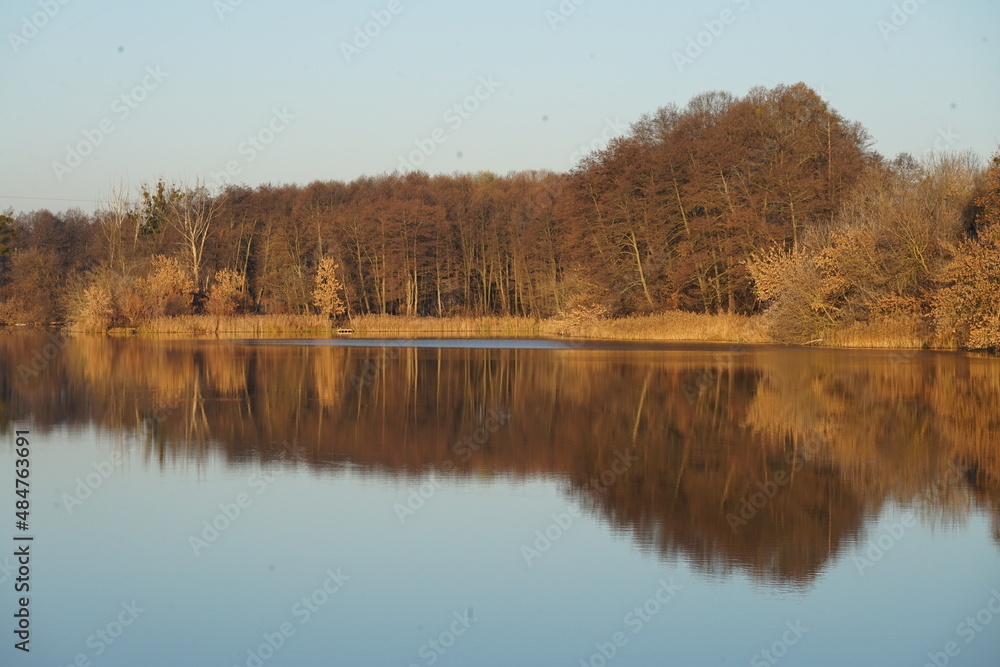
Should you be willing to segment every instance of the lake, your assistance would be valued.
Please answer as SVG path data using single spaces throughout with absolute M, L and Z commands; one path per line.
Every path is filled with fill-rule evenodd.
M 729 665 L 1000 665 L 1000 359 L 967 354 L 527 340 L 148 340 L 16 330 L 0 332 L 5 510 L 14 537 L 15 430 L 30 431 L 30 654 L 15 650 L 14 546 L 0 560 L 4 606 L 3 665 L 239 666 L 318 665 L 478 666 Z

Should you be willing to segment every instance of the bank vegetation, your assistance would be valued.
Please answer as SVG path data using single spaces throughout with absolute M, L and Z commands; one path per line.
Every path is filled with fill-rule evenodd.
M 975 155 L 933 152 L 887 158 L 875 152 L 865 127 L 844 118 L 805 84 L 752 89 L 743 98 L 716 91 L 697 96 L 684 107 L 669 105 L 636 121 L 627 133 L 587 156 L 570 173 L 532 172 L 439 175 L 404 173 L 298 185 L 227 186 L 216 192 L 199 183 L 163 182 L 113 188 L 95 214 L 9 211 L 0 218 L 0 323 L 66 322 L 73 330 L 213 334 L 327 333 L 343 327 L 368 335 L 566 335 L 641 339 L 714 340 L 876 347 L 997 348 L 1000 335 L 1000 153 L 985 165 Z

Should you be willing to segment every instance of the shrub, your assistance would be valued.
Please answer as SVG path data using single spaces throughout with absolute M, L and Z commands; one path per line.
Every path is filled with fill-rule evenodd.
M 340 294 L 344 289 L 337 275 L 339 268 L 335 260 L 331 258 L 324 258 L 321 262 L 315 280 L 315 287 L 312 293 L 313 304 L 319 309 L 320 314 L 330 318 L 337 318 L 345 312 L 345 306 Z
M 241 273 L 228 269 L 223 269 L 216 274 L 205 307 L 209 314 L 222 317 L 229 317 L 246 312 L 250 304 L 250 300 L 246 292 L 246 279 Z
M 87 286 L 83 291 L 81 308 L 76 318 L 76 327 L 88 331 L 106 331 L 115 324 L 115 309 L 111 293 L 104 287 L 95 283 Z
M 150 273 L 145 282 L 147 290 L 150 313 L 153 317 L 191 314 L 193 303 L 194 282 L 181 267 L 178 261 L 174 258 L 157 255 L 152 258 L 152 267 Z
M 945 285 L 935 294 L 933 314 L 938 335 L 942 343 L 977 349 L 1000 348 L 1000 226 L 995 225 L 982 232 L 979 241 L 968 241 L 960 247 L 954 259 L 944 272 L 943 278 Z

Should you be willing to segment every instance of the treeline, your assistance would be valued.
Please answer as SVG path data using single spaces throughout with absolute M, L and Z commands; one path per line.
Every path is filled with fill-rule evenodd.
M 719 92 L 701 94 L 682 108 L 669 105 L 635 123 L 627 134 L 587 157 L 571 173 L 396 174 L 298 186 L 231 186 L 214 193 L 197 184 L 147 183 L 136 198 L 125 190 L 113 191 L 96 214 L 11 213 L 0 220 L 0 320 L 7 322 L 90 321 L 98 327 L 135 325 L 145 319 L 197 312 L 293 314 L 317 313 L 314 291 L 320 263 L 334 264 L 346 316 L 371 313 L 419 316 L 487 315 L 548 317 L 580 312 L 592 317 L 622 316 L 676 309 L 704 313 L 765 314 L 776 339 L 803 342 L 826 339 L 832 331 L 890 320 L 925 341 L 982 347 L 1000 344 L 995 310 L 1000 204 L 1000 161 L 983 169 L 971 155 L 934 155 L 920 162 L 906 154 L 890 161 L 875 153 L 865 128 L 840 116 L 805 84 L 754 89 L 742 98 Z

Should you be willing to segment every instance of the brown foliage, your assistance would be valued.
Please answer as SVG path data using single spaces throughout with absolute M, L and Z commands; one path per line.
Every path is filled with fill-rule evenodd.
M 934 293 L 964 234 L 966 210 L 978 176 L 974 158 L 966 154 L 933 156 L 922 165 L 907 161 L 869 167 L 846 199 L 833 224 L 806 235 L 802 244 L 789 252 L 779 248 L 754 255 L 748 264 L 759 300 L 771 304 L 768 312 L 775 338 L 791 342 L 864 340 L 891 345 L 901 340 L 928 339 L 931 302 L 945 298 Z M 939 304 L 939 322 L 962 319 L 962 315 L 945 313 Z M 829 336 L 839 328 L 844 332 Z
M 75 327 L 87 331 L 105 331 L 114 326 L 116 313 L 111 293 L 106 288 L 98 284 L 91 284 L 84 289 L 82 296 L 82 306 L 75 319 Z
M 343 286 L 338 278 L 339 266 L 333 258 L 324 258 L 320 263 L 315 279 L 315 285 L 312 295 L 313 304 L 319 309 L 320 314 L 329 318 L 337 318 L 345 312 L 345 307 L 340 295 L 343 290 Z
M 216 274 L 205 307 L 206 312 L 212 315 L 228 317 L 244 313 L 249 308 L 250 302 L 246 292 L 246 281 L 244 276 L 230 269 L 223 269 Z
M 934 313 L 938 334 L 946 344 L 972 348 L 1000 348 L 1000 267 L 1000 225 L 995 225 L 983 231 L 979 240 L 971 240 L 962 245 L 953 261 L 944 272 L 942 278 L 945 284 L 936 294 L 934 302 Z
M 193 304 L 194 282 L 186 271 L 182 269 L 177 259 L 156 254 L 152 259 L 152 264 L 149 275 L 141 286 L 146 291 L 149 307 L 150 316 L 154 317 L 190 314 Z

